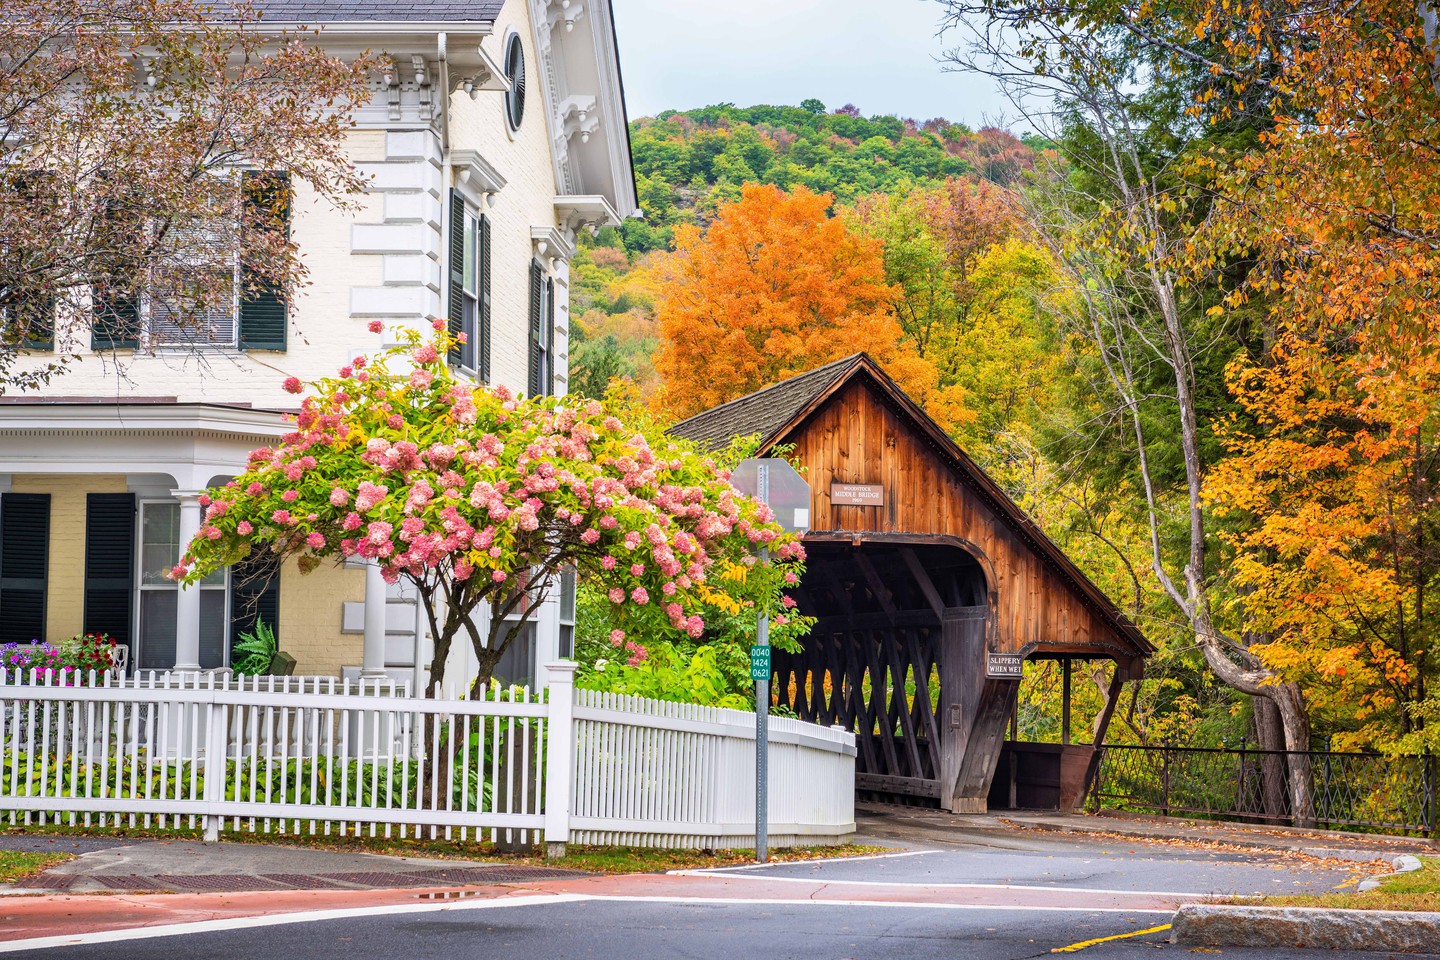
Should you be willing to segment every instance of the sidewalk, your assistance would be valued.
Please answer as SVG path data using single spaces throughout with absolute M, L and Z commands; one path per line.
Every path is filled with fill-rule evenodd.
M 111 838 L 0 835 L 0 848 L 78 854 L 77 858 L 49 869 L 18 887 L 0 885 L 0 893 L 11 895 L 30 892 L 56 893 L 173 892 L 238 892 L 242 891 L 407 889 L 584 877 L 585 873 L 534 866 L 337 852 L 302 847 L 253 843 L 206 843 L 184 840 L 119 840 Z
M 936 843 L 999 841 L 1016 830 L 1137 839 L 1160 843 L 1182 842 L 1219 845 L 1249 849 L 1300 853 L 1319 858 L 1365 862 L 1407 854 L 1440 856 L 1440 844 L 1424 839 L 1320 830 L 1151 817 L 1108 811 L 1098 815 L 1016 811 L 961 816 L 938 810 L 863 802 L 856 802 L 857 835 L 885 840 Z

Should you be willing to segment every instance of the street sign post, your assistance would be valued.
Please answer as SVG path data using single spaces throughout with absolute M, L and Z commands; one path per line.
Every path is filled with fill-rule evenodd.
M 752 458 L 741 462 L 732 473 L 731 483 L 737 490 L 770 506 L 778 522 L 789 532 L 802 534 L 810 528 L 810 486 L 791 464 L 780 458 Z M 756 863 L 768 861 L 768 719 L 772 673 L 769 640 L 770 611 L 766 609 L 757 613 L 757 642 L 751 649 L 751 676 L 756 685 L 756 825 L 755 848 Z M 768 550 L 761 548 L 760 560 L 768 561 Z

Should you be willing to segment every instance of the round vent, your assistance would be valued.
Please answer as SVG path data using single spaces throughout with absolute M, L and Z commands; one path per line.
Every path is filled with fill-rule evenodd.
M 526 85 L 526 68 L 524 51 L 518 33 L 510 37 L 505 54 L 504 70 L 511 86 L 506 96 L 506 113 L 508 124 L 512 130 L 519 130 L 524 117 Z

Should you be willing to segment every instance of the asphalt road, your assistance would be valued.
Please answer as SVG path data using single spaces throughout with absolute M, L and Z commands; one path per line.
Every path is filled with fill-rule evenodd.
M 1061 838 L 1008 835 L 894 858 L 776 865 L 754 870 L 713 871 L 693 878 L 698 900 L 654 893 L 642 878 L 618 878 L 604 888 L 529 899 L 526 906 L 481 898 L 408 903 L 357 916 L 256 926 L 247 921 L 226 921 L 227 928 L 178 936 L 122 935 L 128 938 L 12 954 L 67 960 L 287 960 L 292 957 L 319 960 L 429 960 L 592 958 L 596 960 L 775 960 L 888 960 L 892 959 L 1005 960 L 1054 956 L 1052 950 L 1166 924 L 1169 912 L 1094 907 L 1101 900 L 1113 904 L 1117 894 L 1240 894 L 1323 891 L 1353 882 L 1357 869 L 1282 856 Z M 1191 953 L 1167 943 L 1165 931 L 1091 945 L 1069 956 L 1110 960 Z M 1224 950 L 1225 957 L 1279 960 L 1337 957 L 1326 950 Z M 716 875 L 728 878 L 724 897 L 710 895 Z M 810 902 L 818 880 L 830 902 Z M 1386 955 L 1349 953 L 1345 960 L 1364 960 Z M 1031 904 L 1024 910 L 1006 902 L 1010 897 Z M 878 904 L 881 895 L 905 903 Z M 1034 905 L 1038 887 L 1045 904 Z M 997 902 L 975 903 L 977 895 Z M 546 886 L 528 885 L 538 895 Z

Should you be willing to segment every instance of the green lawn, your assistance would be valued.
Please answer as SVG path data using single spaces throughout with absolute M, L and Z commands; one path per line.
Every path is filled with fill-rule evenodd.
M 19 882 L 33 875 L 72 858 L 70 854 L 29 852 L 0 850 L 0 883 L 9 884 Z
M 1347 893 L 1265 898 L 1264 905 L 1412 911 L 1440 911 L 1440 857 L 1421 857 L 1422 870 L 1398 875 L 1374 890 L 1360 893 Z

